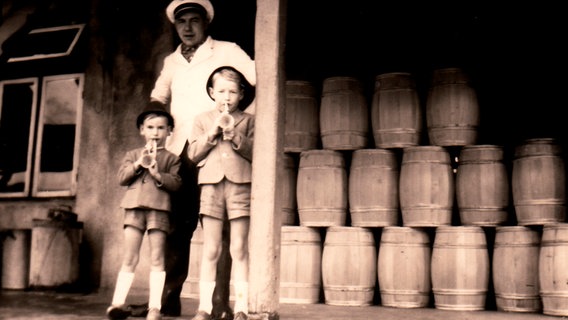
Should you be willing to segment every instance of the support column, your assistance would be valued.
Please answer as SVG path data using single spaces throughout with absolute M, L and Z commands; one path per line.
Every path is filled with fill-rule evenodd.
M 257 0 L 257 12 L 255 30 L 255 56 L 257 80 L 256 91 L 256 114 L 252 180 L 251 221 L 249 236 L 249 319 L 278 319 L 280 268 L 280 233 L 281 225 L 276 184 L 280 155 L 283 149 L 284 98 L 284 46 L 286 17 L 285 12 L 286 5 L 285 0 Z

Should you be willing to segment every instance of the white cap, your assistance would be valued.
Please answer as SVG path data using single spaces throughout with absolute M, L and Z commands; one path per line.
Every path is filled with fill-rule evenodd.
M 174 24 L 175 19 L 175 15 L 181 10 L 188 9 L 194 7 L 201 6 L 205 11 L 209 22 L 213 21 L 214 13 L 214 8 L 209 0 L 173 0 L 166 9 L 166 14 L 169 20 Z

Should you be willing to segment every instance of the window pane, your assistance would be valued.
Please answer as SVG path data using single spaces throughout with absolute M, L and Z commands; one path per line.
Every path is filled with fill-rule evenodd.
M 43 83 L 38 132 L 38 146 L 36 160 L 34 191 L 35 196 L 67 196 L 75 194 L 76 178 L 76 167 L 78 152 L 77 136 L 82 102 L 82 75 L 63 75 L 61 76 L 45 77 Z
M 20 79 L 18 80 L 9 80 L 0 82 L 0 197 L 28 196 L 29 187 L 33 136 L 34 134 L 37 93 L 37 79 Z
M 84 24 L 77 25 L 63 26 L 31 30 L 24 38 L 14 50 L 7 62 L 9 63 L 14 62 L 65 56 L 70 54 L 77 42 L 84 27 Z

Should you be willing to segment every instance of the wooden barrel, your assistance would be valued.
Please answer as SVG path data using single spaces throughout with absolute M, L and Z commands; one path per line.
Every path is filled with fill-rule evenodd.
M 522 226 L 502 226 L 496 228 L 492 266 L 492 273 L 497 309 L 501 311 L 522 312 L 540 312 L 542 305 L 539 290 L 538 269 L 540 245 L 540 234 L 535 230 Z
M 2 243 L 1 277 L 1 284 L 3 289 L 16 289 L 16 290 L 28 288 L 29 282 L 30 253 L 31 245 L 31 229 L 13 229 L 0 233 Z
M 379 74 L 375 79 L 375 90 L 373 96 L 371 110 L 371 120 L 375 146 L 379 148 L 399 148 L 419 145 L 423 125 L 422 112 L 414 79 L 410 73 L 398 72 Z
M 202 259 L 203 241 L 203 229 L 199 223 L 193 233 L 190 244 L 189 260 L 189 264 L 188 275 L 184 283 L 180 296 L 186 298 L 190 298 L 199 299 L 199 284 L 201 263 Z
M 280 279 L 280 303 L 287 303 L 312 304 L 319 302 L 319 298 L 321 286 L 321 269 L 322 247 L 321 237 L 319 232 L 316 228 L 297 226 L 283 226 L 281 229 L 281 256 Z
M 373 234 L 369 229 L 360 227 L 328 227 L 326 234 L 322 256 L 322 277 L 325 300 L 325 304 L 344 306 L 365 306 L 373 304 L 374 290 L 377 278 L 377 252 Z
M 277 188 L 281 188 L 278 193 L 279 197 L 281 211 L 282 225 L 295 225 L 297 218 L 297 204 L 296 197 L 297 171 L 298 171 L 295 158 L 287 154 L 282 154 L 282 160 L 279 167 Z
M 308 150 L 300 153 L 299 167 L 297 180 L 296 195 L 300 225 L 316 227 L 341 226 L 345 225 L 347 214 L 347 202 L 348 198 L 347 189 L 347 176 L 344 157 L 340 152 L 331 150 Z
M 474 89 L 471 85 L 468 77 L 460 68 L 446 68 L 433 70 L 431 85 L 427 96 L 426 111 L 428 134 L 431 145 L 446 146 L 457 146 L 474 145 L 477 141 L 480 119 L 477 95 Z
M 312 149 L 318 149 L 320 142 L 319 111 L 319 103 L 315 88 L 311 82 L 298 80 L 288 80 L 286 83 L 286 105 L 284 137 L 284 152 L 299 152 Z
M 431 253 L 429 236 L 425 231 L 418 228 L 391 226 L 384 228 L 381 237 L 378 258 L 378 280 L 382 305 L 391 307 L 406 308 L 419 308 L 428 306 L 431 288 L 430 273 Z
M 512 194 L 518 225 L 539 225 L 566 221 L 566 172 L 561 147 L 554 139 L 544 138 L 542 139 L 530 139 L 515 148 L 512 176 Z
M 568 260 L 568 223 L 557 223 L 555 224 L 549 224 L 544 226 L 541 241 L 541 245 L 539 257 L 539 271 L 540 294 L 542 301 L 544 314 L 564 317 L 568 316 L 568 269 L 566 263 Z
M 52 220 L 33 219 L 30 265 L 29 284 L 31 287 L 48 288 L 52 288 L 76 284 L 79 279 L 79 250 L 82 233 L 83 222 L 68 222 Z
M 350 150 L 361 149 L 367 147 L 368 141 L 367 137 L 369 128 L 368 110 L 368 106 L 360 80 L 352 77 L 330 77 L 323 80 L 322 93 L 320 108 L 320 132 L 323 149 L 340 150 Z
M 397 225 L 399 216 L 399 202 L 398 189 L 399 173 L 398 162 L 395 154 L 391 151 L 384 149 L 361 149 L 353 151 L 351 160 L 348 189 L 351 224 L 352 226 L 371 227 L 377 227 Z
M 416 146 L 404 148 L 399 183 L 399 194 L 403 225 L 411 227 L 421 227 L 447 225 L 451 223 L 454 195 L 454 179 L 449 154 L 443 147 L 435 146 Z
M 459 209 L 460 220 L 462 225 L 496 226 L 502 224 L 507 221 L 508 216 L 509 196 L 510 191 L 507 170 L 503 161 L 503 147 L 494 145 L 472 145 L 463 147 L 460 153 L 456 177 L 456 193 L 457 205 Z
M 484 310 L 488 288 L 489 276 L 489 258 L 485 233 L 480 226 L 439 226 L 436 231 L 432 254 L 431 271 L 432 290 L 434 294 L 435 305 L 436 309 L 469 311 Z

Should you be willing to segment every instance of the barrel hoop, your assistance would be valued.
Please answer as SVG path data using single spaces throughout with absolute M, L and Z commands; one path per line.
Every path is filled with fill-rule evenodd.
M 321 130 L 321 136 L 324 137 L 332 135 L 354 135 L 358 136 L 367 137 L 367 136 L 366 132 L 351 130 Z
M 560 205 L 564 206 L 565 202 L 565 200 L 561 199 L 542 199 L 522 200 L 518 199 L 515 201 L 515 205 L 520 206 L 541 205 Z
M 497 298 L 501 298 L 515 300 L 537 300 L 539 299 L 539 295 L 521 294 L 505 294 L 503 293 L 499 294 L 495 293 L 495 295 Z
M 429 296 L 429 291 L 409 290 L 400 290 L 392 289 L 394 290 L 386 289 L 380 289 L 380 292 L 383 293 L 388 294 L 405 295 L 412 296 L 416 295 Z
M 449 295 L 454 296 L 452 295 L 466 296 L 470 296 L 483 295 L 487 293 L 487 290 L 474 290 L 454 289 L 434 289 L 433 287 L 432 291 L 436 294 L 441 295 Z
M 351 285 L 347 286 L 329 285 L 325 285 L 325 289 L 330 291 L 351 292 L 374 292 L 374 287 L 362 286 L 355 286 Z
M 381 246 L 394 247 L 429 247 L 429 242 L 422 242 L 414 243 L 416 242 L 410 243 L 403 243 L 385 240 L 381 240 L 380 243 Z
M 561 292 L 555 291 L 554 292 L 550 291 L 542 291 L 541 289 L 540 294 L 542 296 L 543 296 L 555 298 L 568 298 L 568 291 Z
M 451 244 L 447 243 L 441 244 L 437 244 L 435 243 L 433 247 L 436 248 L 441 248 L 460 249 L 487 249 L 486 245 L 474 244 Z

